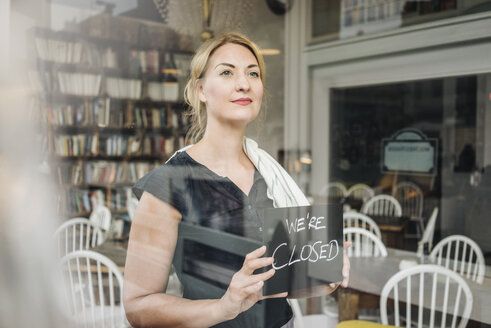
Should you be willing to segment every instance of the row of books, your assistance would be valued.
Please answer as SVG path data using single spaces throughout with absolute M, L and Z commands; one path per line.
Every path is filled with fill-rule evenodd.
M 102 190 L 93 190 L 95 191 L 73 189 L 65 191 L 61 196 L 61 208 L 64 212 L 72 214 L 77 213 L 90 213 L 97 204 L 103 204 L 105 199 L 104 194 Z
M 35 37 L 35 43 L 38 57 L 43 60 L 47 61 L 51 61 L 59 63 L 68 63 L 77 64 L 81 63 L 97 67 L 117 68 L 119 66 L 117 53 L 110 48 L 100 49 L 93 44 L 86 42 L 75 42 L 44 38 L 40 37 Z
M 153 74 L 155 73 L 159 73 L 159 59 L 160 53 L 156 50 L 141 51 L 135 50 L 131 50 L 129 57 L 129 72 L 133 74 L 144 73 L 149 73 Z
M 102 136 L 98 134 L 75 134 L 73 135 L 58 135 L 54 136 L 54 146 L 55 154 L 59 156 L 133 156 L 141 155 L 152 156 L 160 156 L 174 153 L 174 137 L 154 136 L 144 136 L 143 139 L 140 135 L 122 136 L 124 135 Z M 178 142 L 183 145 L 183 140 Z M 184 139 L 182 136 L 178 139 Z
M 119 127 L 168 128 L 172 127 L 179 128 L 186 128 L 189 124 L 188 116 L 174 111 L 171 107 L 147 108 L 135 107 L 129 103 L 122 111 L 120 107 L 111 106 L 110 98 L 99 98 L 94 100 L 88 100 L 84 102 L 76 104 L 55 104 L 51 106 L 47 106 L 42 113 L 42 122 L 56 126 L 80 126 Z
M 97 205 L 102 204 L 108 206 L 109 209 L 119 211 L 127 209 L 128 195 L 130 195 L 131 189 L 130 187 L 120 187 L 114 189 L 106 190 L 98 189 L 94 190 L 80 189 L 74 189 L 65 191 L 60 198 L 60 206 L 62 211 L 74 215 L 77 213 L 83 214 L 90 213 Z
M 178 82 L 148 82 L 148 97 L 153 100 L 160 101 L 164 101 L 177 102 L 179 99 L 179 86 Z
M 160 136 L 147 136 L 143 138 L 142 153 L 143 155 L 152 156 L 156 154 L 165 154 L 170 155 L 175 151 L 174 146 L 174 137 L 167 138 Z
M 129 136 L 115 135 L 117 136 L 101 137 L 100 150 L 99 154 L 106 156 L 114 156 L 133 155 L 137 155 L 140 153 L 141 141 L 141 137 L 137 135 L 138 136 Z M 157 155 L 160 153 L 153 153 L 150 155 Z
M 108 95 L 115 98 L 119 98 L 140 99 L 142 94 L 142 81 L 138 79 L 134 79 L 112 78 L 108 77 L 106 80 L 106 91 Z
M 99 134 L 77 134 L 75 135 L 58 135 L 54 136 L 54 150 L 56 155 L 61 156 L 82 156 L 99 155 Z
M 93 100 L 88 100 L 81 103 L 73 104 L 55 104 L 51 106 L 47 106 L 43 112 L 42 121 L 51 125 L 60 126 L 99 126 L 104 127 L 109 125 L 111 120 L 110 113 L 110 98 L 98 98 Z
M 84 73 L 74 73 L 58 72 L 59 89 L 61 93 L 68 94 L 86 96 L 95 96 L 99 95 L 100 91 L 102 76 L 100 75 Z
M 124 118 L 126 126 L 132 126 L 148 128 L 158 128 L 165 127 L 184 128 L 190 125 L 188 116 L 182 113 L 178 113 L 170 107 L 150 108 L 134 107 L 130 105 L 125 108 Z
M 45 92 L 49 93 L 58 91 L 64 94 L 84 96 L 99 96 L 101 92 L 102 75 L 86 73 L 77 73 L 57 72 L 58 82 L 56 86 L 49 72 L 40 72 L 32 69 L 28 73 L 28 78 L 30 86 L 33 92 Z M 113 98 L 134 99 L 142 99 L 143 85 L 142 80 L 136 79 L 129 79 L 110 77 L 105 77 L 105 90 L 108 95 Z M 146 90 L 150 99 L 157 101 L 178 102 L 180 99 L 179 82 L 148 82 Z
M 76 163 L 59 163 L 57 166 L 58 184 L 63 185 L 72 185 L 76 186 L 85 185 L 106 185 L 123 183 L 132 184 L 156 167 L 161 164 L 157 161 L 151 162 L 129 162 L 125 161 L 121 162 L 111 161 L 85 161 Z
M 38 57 L 43 60 L 52 61 L 62 63 L 82 63 L 82 50 L 83 46 L 81 42 L 70 42 L 59 40 L 36 37 L 35 39 L 35 43 Z
M 119 211 L 123 211 L 127 209 L 128 207 L 128 202 L 129 200 L 128 195 L 130 194 L 128 190 L 132 191 L 130 187 L 119 187 L 121 188 L 111 189 L 109 192 L 107 203 L 109 208 L 113 210 Z

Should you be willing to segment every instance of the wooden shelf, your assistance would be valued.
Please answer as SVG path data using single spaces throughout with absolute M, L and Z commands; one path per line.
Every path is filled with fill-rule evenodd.
M 179 131 L 183 131 L 182 128 L 166 127 L 148 127 L 126 126 L 110 126 L 104 127 L 93 125 L 48 125 L 48 127 L 58 133 L 76 134 L 81 133 L 93 133 L 97 132 L 102 133 L 108 133 L 112 134 L 116 133 L 127 134 L 135 134 L 139 132 L 151 134 L 154 133 L 160 133 L 165 136 L 171 136 L 175 133 L 178 133 Z
M 153 160 L 157 161 L 164 160 L 168 159 L 170 155 L 163 154 L 161 155 L 119 155 L 121 156 L 116 155 L 112 156 L 106 155 L 82 155 L 68 156 L 64 156 L 54 155 L 55 159 L 63 161 L 84 160 L 102 160 L 133 161 L 153 161 Z
M 93 65 L 86 63 L 69 63 L 46 60 L 37 57 L 37 63 L 34 69 L 43 71 L 69 73 L 85 73 L 98 74 L 110 77 L 128 79 L 136 79 L 152 81 L 163 81 L 167 76 L 172 75 L 161 72 L 131 72 L 126 69 Z
M 129 181 L 128 182 L 108 183 L 93 183 L 71 184 L 67 184 L 59 185 L 59 187 L 66 189 L 80 189 L 99 188 L 103 188 L 108 189 L 125 187 L 129 187 L 133 186 L 136 182 L 137 181 L 133 182 Z
M 163 52 L 170 52 L 178 54 L 193 54 L 193 52 L 184 50 L 174 49 L 170 49 L 166 47 L 146 45 L 139 42 L 132 43 L 125 40 L 121 40 L 99 37 L 89 35 L 78 32 L 68 31 L 64 30 L 56 31 L 46 28 L 35 27 L 34 32 L 34 36 L 51 39 L 69 42 L 88 42 L 93 44 L 102 49 L 109 48 L 113 48 L 116 50 L 122 49 L 141 50 L 155 50 Z
M 153 100 L 147 97 L 141 98 L 121 98 L 111 97 L 107 94 L 89 95 L 83 95 L 69 94 L 58 92 L 42 92 L 38 94 L 46 100 L 51 102 L 60 103 L 75 102 L 79 102 L 87 100 L 92 101 L 96 99 L 105 98 L 109 98 L 113 102 L 131 102 L 136 105 L 145 106 L 149 106 L 162 107 L 171 106 L 174 108 L 185 107 L 185 104 L 181 101 L 171 101 Z
M 161 34 L 161 28 L 157 31 L 137 30 L 136 38 L 131 42 L 88 35 L 80 32 L 56 31 L 44 28 L 33 28 L 32 33 L 31 51 L 39 57 L 30 64 L 30 68 L 39 73 L 31 75 L 35 84 L 39 83 L 42 90 L 34 95 L 39 102 L 43 129 L 51 162 L 57 167 L 56 178 L 60 188 L 60 214 L 65 217 L 88 216 L 90 211 L 77 212 L 78 209 L 90 209 L 93 196 L 108 205 L 124 203 L 127 196 L 125 188 L 131 187 L 135 181 L 105 183 L 96 181 L 91 183 L 85 182 L 85 177 L 108 178 L 113 176 L 84 172 L 88 168 L 94 172 L 107 168 L 102 161 L 107 161 L 108 167 L 129 171 L 116 176 L 135 180 L 134 167 L 138 170 L 138 176 L 165 162 L 181 142 L 189 126 L 137 126 L 135 122 L 185 123 L 180 115 L 187 107 L 183 100 L 173 101 L 152 100 L 146 96 L 137 98 L 111 98 L 106 91 L 106 78 L 135 79 L 139 83 L 116 83 L 119 88 L 113 92 L 125 96 L 134 95 L 134 84 L 141 85 L 144 96 L 150 82 L 163 82 L 170 75 L 162 72 L 169 54 L 193 55 L 191 51 L 176 51 L 177 43 L 158 43 L 156 38 L 148 39 L 151 33 Z M 137 144 L 129 145 L 139 137 L 143 138 L 138 145 L 138 153 L 118 155 L 101 155 L 105 148 L 107 138 L 112 145 L 127 145 L 127 150 L 135 150 Z M 95 137 L 99 138 L 97 146 L 93 149 L 95 154 L 64 156 L 57 155 L 54 151 L 79 150 L 89 150 Z M 91 88 L 88 82 L 97 79 L 85 78 L 82 74 L 93 74 L 101 77 L 101 89 Z M 67 91 L 85 90 L 99 92 L 92 95 L 69 94 L 60 92 L 59 79 Z M 127 25 L 123 25 L 108 37 L 125 38 L 130 34 L 121 33 Z M 153 151 L 166 150 L 169 154 L 142 155 L 144 147 Z M 127 214 L 126 209 L 109 208 L 113 214 Z M 56 122 L 79 122 L 72 125 L 55 125 Z M 100 31 L 88 25 L 86 31 L 95 33 Z M 102 121 L 110 124 L 104 127 L 96 124 Z M 128 88 L 128 93 L 116 92 L 123 88 Z M 120 17 L 101 17 L 113 21 Z M 62 41 L 54 42 L 39 40 L 34 38 Z M 83 181 L 79 184 L 71 184 L 70 181 Z M 134 57 L 134 50 L 139 52 L 138 57 Z M 114 85 L 109 82 L 111 91 Z M 148 71 L 140 72 L 142 67 Z M 160 113 L 153 112 L 155 107 Z M 61 73 L 67 73 L 66 79 Z

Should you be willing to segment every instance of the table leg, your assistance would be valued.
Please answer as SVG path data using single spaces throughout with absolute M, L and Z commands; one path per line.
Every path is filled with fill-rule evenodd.
M 359 294 L 357 291 L 347 288 L 338 288 L 338 314 L 339 322 L 347 320 L 354 320 L 358 319 L 359 299 Z

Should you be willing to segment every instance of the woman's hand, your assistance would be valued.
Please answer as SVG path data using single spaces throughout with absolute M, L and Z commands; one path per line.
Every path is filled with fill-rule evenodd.
M 263 246 L 246 255 L 242 268 L 234 274 L 230 284 L 225 294 L 220 300 L 221 305 L 225 311 L 225 317 L 229 320 L 234 318 L 239 314 L 247 310 L 251 307 L 258 301 L 263 299 L 262 289 L 264 282 L 274 275 L 275 270 L 271 269 L 265 272 L 258 274 L 252 274 L 256 270 L 271 265 L 275 259 L 271 257 L 260 258 L 266 252 L 266 247 Z M 268 297 L 286 297 L 287 293 L 276 294 Z

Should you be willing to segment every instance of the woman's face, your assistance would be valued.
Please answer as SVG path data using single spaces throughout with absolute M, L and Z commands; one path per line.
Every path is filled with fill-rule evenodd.
M 219 123 L 238 125 L 245 125 L 255 119 L 259 112 L 261 106 L 263 93 L 263 85 L 261 80 L 259 67 L 256 58 L 250 50 L 241 45 L 229 43 L 222 46 L 215 51 L 209 60 L 207 69 L 204 78 L 200 79 L 199 96 L 201 101 L 206 104 L 208 124 L 214 120 Z

